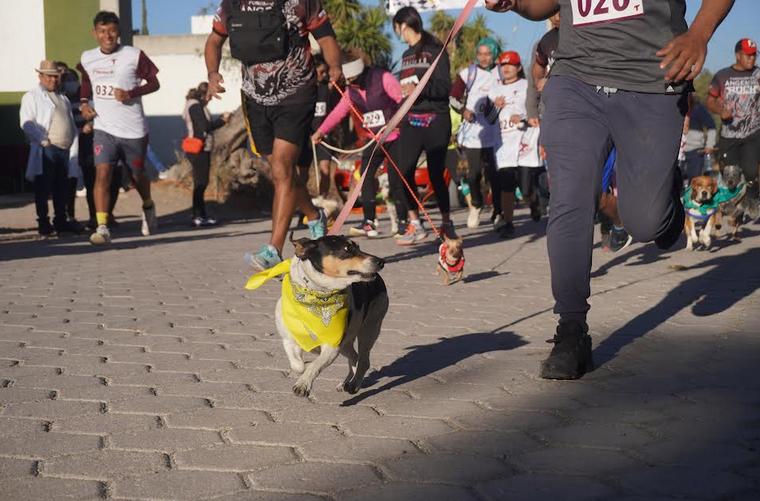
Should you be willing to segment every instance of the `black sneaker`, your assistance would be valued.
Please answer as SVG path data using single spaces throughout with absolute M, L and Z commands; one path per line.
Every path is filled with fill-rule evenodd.
M 683 180 L 680 170 L 675 168 L 672 195 L 674 202 L 674 210 L 667 228 L 663 234 L 657 237 L 654 241 L 659 249 L 666 250 L 673 246 L 679 239 L 683 231 L 685 219 L 685 211 L 681 199 L 681 195 Z
M 632 243 L 633 239 L 627 232 L 624 228 L 620 227 L 613 227 L 610 234 L 609 243 L 609 250 L 614 253 L 619 251 L 627 247 Z
M 513 237 L 515 229 L 513 222 L 506 222 L 502 224 L 498 231 L 499 238 L 508 239 Z
M 55 231 L 54 227 L 50 223 L 48 219 L 38 220 L 38 234 L 43 237 L 48 237 L 54 235 Z
M 593 364 L 591 346 L 591 338 L 587 333 L 588 328 L 585 322 L 563 322 L 558 325 L 554 338 L 548 341 L 555 344 L 548 358 L 541 363 L 540 372 L 540 377 L 546 379 L 553 379 L 564 380 L 577 379 L 593 369 Z
M 541 208 L 540 210 L 539 204 L 537 200 L 533 200 L 530 204 L 530 215 L 531 219 L 535 222 L 539 222 L 542 217 Z

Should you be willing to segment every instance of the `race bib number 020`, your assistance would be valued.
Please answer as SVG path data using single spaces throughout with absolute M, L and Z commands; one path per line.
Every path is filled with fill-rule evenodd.
M 573 26 L 580 26 L 592 24 L 612 22 L 641 16 L 644 14 L 643 5 L 643 0 L 570 0 L 573 11 Z

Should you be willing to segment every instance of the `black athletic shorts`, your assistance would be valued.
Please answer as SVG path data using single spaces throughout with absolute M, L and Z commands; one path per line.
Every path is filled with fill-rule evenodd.
M 247 116 L 255 149 L 260 154 L 266 156 L 272 153 L 275 138 L 287 141 L 300 146 L 305 144 L 308 140 L 314 113 L 314 103 L 308 104 L 278 105 L 268 106 L 260 105 L 246 96 L 246 106 Z

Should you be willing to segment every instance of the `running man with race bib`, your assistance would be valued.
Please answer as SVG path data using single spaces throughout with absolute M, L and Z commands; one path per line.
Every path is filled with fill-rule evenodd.
M 157 77 L 158 69 L 145 53 L 139 49 L 119 44 L 119 19 L 114 12 L 102 11 L 95 16 L 93 33 L 100 47 L 83 52 L 78 68 L 82 74 L 81 101 L 81 114 L 87 120 L 94 119 L 93 149 L 96 172 L 94 191 L 97 226 L 89 241 L 94 245 L 110 244 L 111 238 L 107 224 L 110 208 L 112 171 L 121 159 L 132 172 L 137 190 L 142 199 L 142 234 L 146 236 L 155 233 L 157 228 L 156 208 L 151 198 L 150 181 L 145 172 L 144 164 L 148 145 L 148 128 L 143 109 L 141 96 L 157 91 L 160 85 Z
M 541 142 L 545 148 L 551 183 L 550 216 L 547 235 L 555 313 L 560 316 L 550 356 L 541 364 L 541 377 L 549 379 L 577 379 L 593 367 L 587 319 L 594 218 L 605 160 L 613 143 L 617 149 L 617 177 L 620 215 L 627 230 L 639 242 L 655 241 L 659 248 L 667 249 L 677 241 L 684 225 L 684 210 L 680 200 L 680 180 L 676 175 L 676 163 L 691 84 L 703 67 L 709 39 L 732 5 L 732 0 L 704 0 L 691 28 L 685 21 L 686 0 L 485 0 L 488 9 L 504 12 L 511 10 L 530 20 L 541 20 L 561 11 L 559 43 L 550 75 L 541 95 L 546 108 L 542 123 Z

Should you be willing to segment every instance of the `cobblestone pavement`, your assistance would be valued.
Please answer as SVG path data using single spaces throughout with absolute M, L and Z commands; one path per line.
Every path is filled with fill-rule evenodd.
M 554 326 L 543 232 L 521 212 L 516 238 L 499 242 L 486 227 L 466 231 L 467 282 L 445 288 L 434 274 L 434 245 L 400 249 L 390 238 L 359 242 L 363 249 L 388 258 L 383 275 L 390 289 L 391 307 L 375 350 L 369 386 L 353 398 L 333 390 L 347 369 L 341 358 L 318 379 L 308 400 L 292 395 L 286 358 L 274 332 L 273 312 L 278 285 L 246 293 L 242 253 L 266 241 L 266 222 L 231 223 L 212 230 L 194 231 L 169 223 L 159 235 L 139 238 L 137 222 L 122 224 L 110 249 L 92 249 L 83 237 L 45 241 L 11 241 L 0 244 L 0 499 L 53 499 L 396 500 L 609 499 L 757 499 L 760 494 L 760 312 L 760 226 L 749 226 L 741 243 L 719 242 L 712 252 L 661 251 L 638 243 L 616 255 L 595 250 L 591 327 L 598 369 L 576 382 L 551 382 L 537 378 L 538 363 L 547 355 Z

